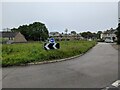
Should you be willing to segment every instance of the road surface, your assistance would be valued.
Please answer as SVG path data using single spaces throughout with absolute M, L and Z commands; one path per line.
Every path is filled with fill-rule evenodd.
M 113 48 L 110 44 L 106 43 L 98 43 L 95 47 L 82 56 L 71 60 L 60 62 L 47 64 L 39 65 L 24 66 L 12 67 L 3 68 L 2 75 L 3 73 L 2 82 L 3 88 L 102 88 L 107 86 L 111 84 L 118 79 L 118 51 Z

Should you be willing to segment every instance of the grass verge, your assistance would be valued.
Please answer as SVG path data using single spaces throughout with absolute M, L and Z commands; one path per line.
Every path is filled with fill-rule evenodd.
M 94 41 L 68 41 L 64 42 L 66 41 L 62 41 L 58 43 L 60 43 L 60 49 L 56 50 L 50 50 L 48 51 L 44 50 L 43 45 L 43 43 L 30 43 L 22 44 L 24 43 L 18 44 L 13 44 L 9 45 L 5 44 L 2 45 L 2 65 L 3 67 L 8 66 L 18 65 L 25 64 L 32 62 L 39 62 L 53 60 L 57 59 L 61 59 L 70 57 L 81 54 L 86 52 L 91 48 L 96 45 L 96 42 Z

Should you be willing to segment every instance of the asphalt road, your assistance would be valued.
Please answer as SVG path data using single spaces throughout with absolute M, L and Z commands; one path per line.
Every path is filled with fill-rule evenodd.
M 3 88 L 102 88 L 107 86 L 111 84 L 118 79 L 118 51 L 113 48 L 110 44 L 106 43 L 98 43 L 94 48 L 89 51 L 84 55 L 80 57 L 71 60 L 60 62 L 47 64 L 39 65 L 23 66 L 13 67 L 3 68 L 2 71 L 2 84 Z

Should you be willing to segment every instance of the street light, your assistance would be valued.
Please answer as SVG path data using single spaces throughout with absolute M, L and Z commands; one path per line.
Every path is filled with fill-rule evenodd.
M 67 35 L 68 29 L 67 28 L 65 29 L 66 35 L 66 41 L 67 39 Z

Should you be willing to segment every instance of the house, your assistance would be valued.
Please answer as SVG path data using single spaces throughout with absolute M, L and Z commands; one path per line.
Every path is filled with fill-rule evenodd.
M 101 35 L 101 39 L 105 40 L 106 38 L 107 37 L 111 37 L 115 42 L 117 39 L 117 38 L 116 34 L 117 30 L 112 28 L 109 30 L 104 31 Z
M 54 37 L 55 35 L 55 37 L 60 35 L 60 33 L 58 32 L 51 32 L 50 31 L 49 36 Z
M 54 37 L 56 41 L 57 39 L 59 41 L 64 40 L 80 40 L 84 38 L 79 34 L 65 34 L 57 32 L 50 32 L 49 35 L 49 37 Z
M 2 43 L 8 43 L 6 44 L 17 43 L 24 43 L 28 41 L 25 39 L 24 34 L 23 36 L 20 32 L 16 32 L 6 31 L 8 32 L 3 31 L 5 32 L 0 32 L 0 38 L 2 38 Z

